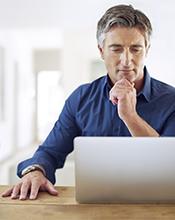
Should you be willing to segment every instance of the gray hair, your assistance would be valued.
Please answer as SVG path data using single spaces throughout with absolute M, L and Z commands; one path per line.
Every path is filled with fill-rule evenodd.
M 127 27 L 131 28 L 135 27 L 139 29 L 144 36 L 145 40 L 145 44 L 147 47 L 149 40 L 150 42 L 150 37 L 152 33 L 152 27 L 150 21 L 146 15 L 142 12 L 138 10 L 133 8 L 133 6 L 129 5 L 118 5 L 108 9 L 99 21 L 97 25 L 97 35 L 96 33 L 97 41 L 99 46 L 102 47 L 105 39 L 105 35 L 111 28 L 115 26 L 118 27 Z

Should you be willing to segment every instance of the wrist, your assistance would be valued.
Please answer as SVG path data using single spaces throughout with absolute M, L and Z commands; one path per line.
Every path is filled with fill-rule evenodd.
M 34 165 L 31 165 L 27 167 L 23 170 L 22 169 L 21 176 L 22 177 L 29 173 L 34 171 L 38 171 L 42 172 L 45 177 L 46 174 L 44 168 L 40 165 L 36 164 L 32 164 Z
M 136 122 L 138 120 L 139 116 L 137 113 L 138 112 L 132 112 L 134 113 L 130 113 L 125 115 L 121 118 L 125 124 L 132 124 Z

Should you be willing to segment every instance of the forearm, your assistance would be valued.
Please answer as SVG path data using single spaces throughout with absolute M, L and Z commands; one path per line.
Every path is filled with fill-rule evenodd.
M 126 118 L 126 119 L 123 120 L 126 125 L 132 136 L 136 137 L 140 136 L 157 137 L 159 137 L 159 135 L 155 129 L 154 129 L 145 121 L 136 113 L 136 114 Z
M 44 151 L 41 151 L 37 150 L 33 156 L 32 158 L 25 160 L 19 163 L 17 169 L 17 175 L 20 177 L 22 177 L 22 172 L 26 167 L 37 164 L 43 167 L 43 168 L 45 172 L 45 175 L 54 185 L 55 181 L 55 173 L 57 164 L 54 162 L 54 158 L 49 155 L 49 154 Z M 39 147 L 38 149 L 40 149 Z

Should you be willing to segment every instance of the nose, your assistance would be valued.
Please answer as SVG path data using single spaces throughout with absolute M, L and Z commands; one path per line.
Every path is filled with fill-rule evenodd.
M 131 64 L 132 58 L 132 53 L 128 50 L 124 50 L 122 54 L 121 55 L 121 64 L 124 66 L 129 66 Z

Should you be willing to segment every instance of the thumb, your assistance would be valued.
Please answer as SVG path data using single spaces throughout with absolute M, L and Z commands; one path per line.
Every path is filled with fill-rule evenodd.
M 134 89 L 135 84 L 133 81 L 131 84 Z
M 49 181 L 47 181 L 47 183 L 45 187 L 48 192 L 52 195 L 56 195 L 54 196 L 58 195 L 58 192 L 55 188 L 53 184 Z

